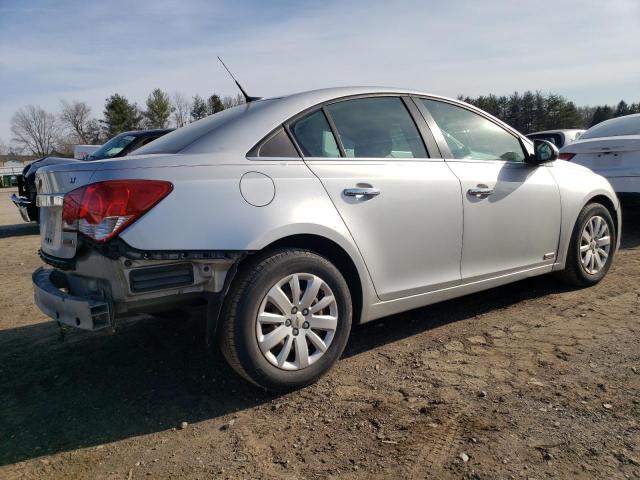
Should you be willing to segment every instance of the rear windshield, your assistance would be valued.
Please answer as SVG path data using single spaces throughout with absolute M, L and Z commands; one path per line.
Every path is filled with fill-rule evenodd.
M 605 137 L 619 136 L 640 135 L 640 114 L 614 118 L 613 119 L 605 121 L 592 127 L 580 136 L 581 140 L 585 139 Z
M 121 134 L 114 137 L 104 144 L 104 145 L 87 157 L 87 160 L 93 160 L 106 159 L 115 157 L 131 143 L 137 138 L 133 135 Z
M 240 116 L 247 111 L 249 105 L 243 104 L 214 114 L 175 130 L 164 136 L 137 150 L 135 155 L 177 153 L 201 138 L 213 132 L 217 129 Z

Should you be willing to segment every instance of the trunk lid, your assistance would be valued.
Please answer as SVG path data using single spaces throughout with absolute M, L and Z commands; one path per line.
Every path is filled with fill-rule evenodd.
M 640 175 L 640 135 L 609 137 L 580 140 L 562 149 L 562 153 L 572 153 L 576 155 L 570 161 L 589 168 L 605 177 L 634 176 Z
M 591 139 L 579 140 L 566 146 L 562 151 L 564 152 L 580 154 L 587 153 L 600 153 L 617 152 L 640 151 L 640 135 L 631 135 L 629 136 L 603 137 Z

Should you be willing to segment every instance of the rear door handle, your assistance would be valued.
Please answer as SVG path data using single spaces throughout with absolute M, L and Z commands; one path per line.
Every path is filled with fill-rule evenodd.
M 362 188 L 364 187 L 355 187 L 353 188 L 348 188 L 343 190 L 344 196 L 357 197 L 361 197 L 363 196 L 372 197 L 376 196 L 380 194 L 380 190 L 376 188 L 370 187 Z
M 485 185 L 478 185 L 478 186 L 474 188 L 470 188 L 467 193 L 472 196 L 474 196 L 478 198 L 485 198 L 494 193 L 494 189 L 490 188 Z

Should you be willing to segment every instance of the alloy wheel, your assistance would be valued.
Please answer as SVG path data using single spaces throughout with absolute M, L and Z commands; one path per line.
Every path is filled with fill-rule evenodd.
M 287 276 L 272 286 L 261 303 L 256 320 L 256 334 L 260 351 L 270 363 L 284 370 L 299 370 L 307 367 L 323 356 L 333 341 L 338 324 L 338 311 L 336 298 L 328 284 L 319 276 L 307 273 L 296 273 Z
M 587 273 L 593 275 L 597 274 L 605 265 L 609 256 L 611 245 L 611 238 L 608 224 L 602 216 L 593 216 L 587 222 L 583 229 L 580 242 L 580 255 L 582 266 Z

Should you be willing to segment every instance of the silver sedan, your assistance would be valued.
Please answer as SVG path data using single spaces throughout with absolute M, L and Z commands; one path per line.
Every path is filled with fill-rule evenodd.
M 552 143 L 530 140 L 487 113 L 462 102 L 420 92 L 386 88 L 336 88 L 255 101 L 216 114 L 172 132 L 137 151 L 133 158 L 46 167 L 37 173 L 38 204 L 41 208 L 41 257 L 54 268 L 38 269 L 33 275 L 36 301 L 42 311 L 64 325 L 90 330 L 116 327 L 120 318 L 206 302 L 209 339 L 216 339 L 230 365 L 247 380 L 270 390 L 289 390 L 310 384 L 326 372 L 343 353 L 353 323 L 364 322 L 537 275 L 552 273 L 583 288 L 599 282 L 609 269 L 619 243 L 621 219 L 619 201 L 606 179 L 581 166 L 556 160 L 558 153 Z

